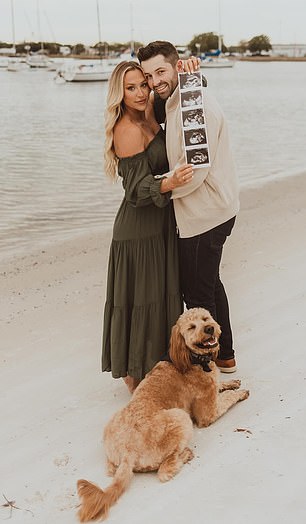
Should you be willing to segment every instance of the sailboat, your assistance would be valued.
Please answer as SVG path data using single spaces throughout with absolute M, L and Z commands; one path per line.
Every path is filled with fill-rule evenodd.
M 200 66 L 202 68 L 232 68 L 234 65 L 234 61 L 232 61 L 227 58 L 222 56 L 222 44 L 221 25 L 221 21 L 220 12 L 221 14 L 220 5 L 220 0 L 218 0 L 218 17 L 219 21 L 218 42 L 218 49 L 214 52 L 206 53 L 204 59 L 202 59 Z
M 26 63 L 32 68 L 46 69 L 51 66 L 52 62 L 49 60 L 48 56 L 43 53 L 39 52 L 37 54 L 33 54 L 28 56 L 26 60 Z
M 65 69 L 60 69 L 57 74 L 55 80 L 62 79 L 68 82 L 78 82 L 101 81 L 107 81 L 110 77 L 113 69 L 107 62 L 102 60 L 101 55 L 99 63 L 83 64 L 73 65 L 69 68 Z M 98 30 L 99 42 L 101 42 L 101 32 L 100 19 L 99 4 L 99 0 L 96 0 Z M 100 45 L 99 47 L 99 53 L 100 51 Z
M 101 64 L 85 64 L 75 65 L 70 68 L 58 71 L 57 75 L 63 78 L 68 82 L 77 82 L 100 81 L 107 81 L 111 77 L 112 69 L 100 63 Z
M 228 58 L 221 56 L 221 51 L 222 45 L 221 41 L 221 37 L 219 34 L 218 39 L 219 41 L 218 46 L 218 50 L 214 53 L 207 53 L 202 61 L 201 60 L 200 67 L 203 68 L 232 68 L 234 65 L 234 61 L 228 59 Z
M 13 58 L 14 59 L 11 58 L 7 60 L 7 65 L 6 67 L 7 71 L 12 72 L 17 72 L 22 70 L 28 67 L 25 63 L 19 59 Z M 16 48 L 15 27 L 14 6 L 14 0 L 11 0 L 11 14 L 12 30 L 13 46 L 11 50 L 10 50 L 14 55 L 16 52 Z
M 44 69 L 48 68 L 51 64 L 52 63 L 46 54 L 44 50 L 44 47 L 43 42 L 41 38 L 40 31 L 40 17 L 39 0 L 37 0 L 37 17 L 38 33 L 38 37 L 40 40 L 40 45 L 41 47 L 39 51 L 35 53 L 31 54 L 27 56 L 26 62 L 31 68 L 35 68 Z

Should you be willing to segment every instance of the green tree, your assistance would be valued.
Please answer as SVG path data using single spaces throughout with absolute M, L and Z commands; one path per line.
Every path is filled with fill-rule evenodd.
M 45 43 L 44 44 L 44 48 L 49 54 L 56 55 L 59 53 L 60 45 L 59 43 L 54 42 L 47 42 Z
M 218 36 L 212 32 L 208 32 L 210 33 L 205 33 L 194 36 L 192 40 L 189 42 L 188 47 L 192 54 L 206 53 L 207 52 L 218 49 Z
M 246 40 L 240 40 L 237 46 L 237 48 L 238 52 L 242 54 L 246 52 L 248 48 L 249 42 Z
M 261 54 L 263 50 L 264 51 L 268 51 L 272 49 L 272 46 L 270 42 L 269 36 L 261 34 L 263 35 L 254 36 L 248 43 L 248 47 L 249 51 L 253 54 Z
M 85 46 L 81 43 L 76 44 L 73 48 L 72 51 L 73 54 L 79 55 L 85 52 Z
M 219 48 L 219 39 L 218 35 L 212 32 L 208 32 L 210 33 L 205 33 L 193 36 L 194 37 L 187 46 L 190 50 L 192 54 L 200 54 L 218 50 Z M 223 53 L 229 49 L 224 45 L 222 35 L 221 38 L 221 49 Z
M 11 48 L 12 46 L 12 44 L 4 42 L 0 42 L 0 48 Z

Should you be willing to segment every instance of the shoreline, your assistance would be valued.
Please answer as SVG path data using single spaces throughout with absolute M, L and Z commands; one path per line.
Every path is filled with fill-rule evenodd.
M 61 238 L 55 240 L 53 236 L 44 241 L 33 239 L 34 248 L 30 248 L 30 253 L 28 250 L 30 246 L 26 244 L 14 252 L 14 247 L 10 248 L 9 252 L 0 256 L 0 275 L 10 270 L 7 268 L 13 264 L 25 265 L 28 258 L 30 267 L 32 259 L 35 259 L 42 254 L 44 255 L 49 252 L 61 250 L 61 247 L 69 246 L 73 250 L 75 244 L 89 241 L 89 244 L 97 242 L 101 239 L 110 239 L 112 230 L 112 225 L 106 226 L 98 226 L 96 225 L 81 232 L 77 229 L 71 229 L 70 232 L 58 230 L 58 234 Z M 298 178 L 306 176 L 306 170 L 286 176 L 278 175 L 270 176 L 268 179 L 263 176 L 248 181 L 240 182 L 240 196 L 250 190 L 260 190 L 274 182 L 288 179 L 293 181 Z M 115 220 L 116 210 L 114 210 L 114 218 Z M 42 260 L 47 258 L 45 256 Z
M 229 59 L 233 59 L 238 61 L 259 62 L 257 61 L 266 62 L 273 62 L 277 61 L 284 62 L 306 62 L 306 56 L 300 57 L 275 56 L 254 56 L 252 57 L 228 57 Z
M 265 61 L 270 62 L 274 61 L 293 62 L 306 62 L 306 56 L 300 56 L 296 57 L 292 56 L 277 56 L 272 55 L 268 56 L 264 55 L 248 56 L 240 56 L 226 55 L 227 58 L 234 61 L 247 61 L 252 62 Z M 67 56 L 59 55 L 48 54 L 48 58 L 53 59 L 59 59 L 63 61 L 71 59 L 76 60 L 83 60 L 100 61 L 101 59 L 105 61 L 112 60 L 113 58 L 88 55 L 79 55 L 71 54 Z M 27 55 L 17 54 L 13 56 L 11 55 L 0 55 L 4 58 L 9 58 L 13 59 L 18 58 L 26 58 Z
M 306 248 L 301 240 L 304 236 L 306 176 L 302 175 L 271 180 L 260 186 L 241 189 L 241 209 L 234 229 L 224 248 L 222 277 L 229 296 L 237 359 L 238 371 L 229 377 L 222 375 L 222 379 L 240 378 L 243 386 L 251 390 L 249 399 L 238 405 L 209 428 L 194 431 L 191 445 L 196 457 L 169 483 L 161 484 L 154 473 L 136 475 L 126 493 L 110 511 L 109 524 L 128 522 L 155 524 L 183 523 L 190 519 L 197 524 L 203 522 L 203 503 L 208 521 L 220 524 L 225 522 L 276 524 L 287 513 L 297 522 L 304 522 L 306 514 L 302 488 L 304 481 L 301 460 L 304 450 L 306 395 L 306 369 L 302 358 L 303 344 L 306 334 L 306 294 L 304 289 Z M 104 456 L 101 438 L 103 428 L 113 413 L 126 404 L 129 396 L 123 381 L 113 380 L 109 373 L 100 373 L 101 332 L 108 252 L 111 230 L 78 236 L 11 260 L 9 268 L 0 263 L 1 374 L 0 391 L 2 400 L 1 463 L 0 491 L 21 510 L 12 509 L 12 520 L 19 523 L 58 524 L 77 524 L 76 480 L 86 478 L 105 488 L 109 482 L 104 467 Z M 9 516 L 9 508 L 0 507 L 0 516 L 4 519 Z

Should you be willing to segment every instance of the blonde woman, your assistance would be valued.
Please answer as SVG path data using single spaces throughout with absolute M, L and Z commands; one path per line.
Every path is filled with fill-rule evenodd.
M 104 315 L 102 359 L 102 371 L 111 371 L 114 378 L 123 377 L 131 393 L 167 350 L 171 330 L 182 310 L 182 303 L 179 280 L 176 228 L 171 198 L 171 190 L 192 180 L 193 170 L 191 165 L 186 164 L 169 173 L 166 153 L 164 132 L 156 121 L 150 100 L 150 91 L 141 67 L 135 62 L 120 62 L 113 71 L 109 84 L 105 123 L 105 171 L 112 178 L 121 177 L 125 194 L 115 220 L 109 258 L 107 289 Z

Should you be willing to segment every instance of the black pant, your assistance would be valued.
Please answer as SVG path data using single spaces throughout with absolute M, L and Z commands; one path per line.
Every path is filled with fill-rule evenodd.
M 196 307 L 203 307 L 208 310 L 218 323 L 220 324 L 222 332 L 220 340 L 220 346 L 219 359 L 229 359 L 234 357 L 233 342 L 229 313 L 229 306 L 225 290 L 220 278 L 219 272 L 222 254 L 223 246 L 227 238 L 231 233 L 236 217 L 235 217 L 205 233 L 192 237 L 179 239 L 179 251 L 181 283 L 185 305 L 188 309 Z

